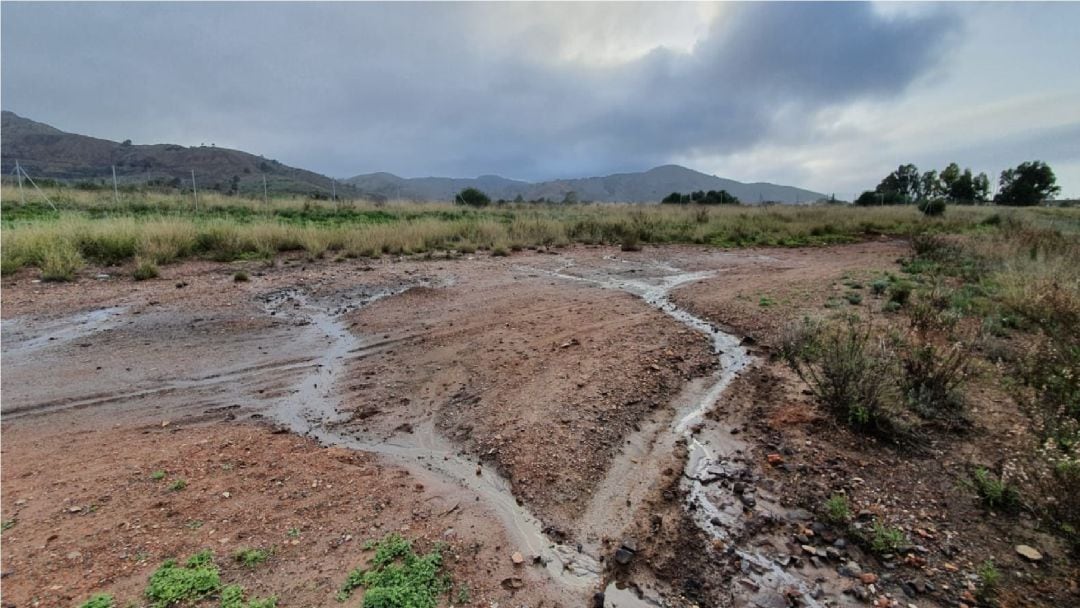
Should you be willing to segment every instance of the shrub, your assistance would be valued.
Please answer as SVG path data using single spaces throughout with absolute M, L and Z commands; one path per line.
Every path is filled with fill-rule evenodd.
M 66 282 L 74 280 L 77 272 L 83 267 L 84 263 L 82 256 L 74 247 L 67 243 L 54 243 L 45 250 L 40 266 L 42 281 Z
M 929 342 L 910 344 L 901 350 L 900 361 L 903 372 L 902 387 L 907 403 L 920 417 L 942 421 L 951 428 L 959 428 L 968 424 L 965 400 L 961 389 L 966 380 L 968 368 L 967 354 L 958 343 L 947 350 L 939 349 Z
M 236 283 L 249 281 L 250 279 L 249 275 L 244 271 L 238 271 L 233 275 L 233 279 Z
M 871 290 L 873 294 L 879 296 L 884 294 L 890 285 L 889 279 L 885 278 L 879 278 L 871 283 Z
M 930 216 L 930 217 L 943 215 L 946 208 L 946 204 L 945 199 L 937 198 L 921 201 L 918 205 L 918 209 L 926 216 Z
M 854 305 L 858 305 L 862 303 L 862 295 L 858 293 L 854 292 L 850 292 L 845 295 L 845 297 L 849 304 Z
M 910 282 L 905 280 L 901 280 L 892 283 L 889 287 L 889 302 L 894 303 L 900 308 L 909 301 L 914 285 Z
M 860 326 L 851 320 L 845 324 L 823 325 L 806 320 L 801 326 L 789 326 L 781 338 L 780 355 L 809 387 L 816 400 L 838 419 L 858 430 L 875 434 L 896 441 L 908 441 L 915 438 L 908 427 L 897 415 L 891 403 L 894 397 L 891 381 L 896 377 L 890 354 L 881 343 L 876 343 L 872 338 L 872 329 L 868 324 Z
M 623 237 L 621 243 L 621 250 L 625 252 L 635 252 L 641 250 L 639 233 L 635 231 L 628 231 Z
M 236 585 L 228 585 L 221 590 L 220 608 L 276 608 L 277 604 L 277 598 L 273 597 L 261 599 L 255 598 L 245 601 L 246 592 L 243 587 Z
M 976 595 L 981 603 L 989 603 L 995 596 L 1001 581 L 1001 575 L 999 571 L 996 567 L 993 559 L 986 559 L 980 566 L 977 572 L 978 580 Z
M 465 205 L 475 207 L 484 207 L 491 204 L 491 199 L 483 192 L 478 189 L 470 187 L 462 190 L 455 197 L 455 204 Z
M 185 489 L 188 483 L 183 479 L 177 479 L 167 488 L 171 491 L 179 491 Z
M 159 276 L 159 270 L 156 264 L 150 260 L 142 259 L 136 259 L 136 267 L 133 273 L 133 278 L 137 281 L 141 281 L 156 278 Z

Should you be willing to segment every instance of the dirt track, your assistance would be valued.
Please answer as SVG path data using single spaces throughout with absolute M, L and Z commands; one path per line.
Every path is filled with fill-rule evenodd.
M 356 542 L 396 529 L 429 542 L 449 540 L 454 578 L 469 582 L 474 602 L 578 606 L 607 578 L 642 586 L 646 596 L 720 604 L 782 600 L 782 590 L 802 581 L 812 587 L 827 571 L 747 573 L 755 589 L 704 556 L 706 538 L 686 518 L 677 499 L 687 446 L 667 428 L 700 399 L 718 365 L 708 337 L 649 304 L 625 285 L 651 285 L 698 270 L 672 293 L 673 302 L 765 341 L 789 312 L 826 299 L 829 285 L 846 272 L 891 268 L 905 245 L 883 242 L 833 248 L 728 252 L 672 247 L 625 254 L 609 248 L 581 248 L 454 260 L 292 261 L 270 269 L 250 265 L 251 282 L 233 283 L 234 266 L 196 262 L 167 268 L 164 278 L 139 284 L 123 278 L 49 286 L 21 277 L 4 282 L 3 344 L 4 519 L 17 521 L 3 536 L 5 604 L 61 606 L 107 589 L 133 599 L 150 571 L 164 558 L 211 546 L 222 556 L 247 546 L 278 546 L 272 560 L 253 573 L 236 566 L 225 574 L 263 594 L 277 593 L 285 605 L 329 605 L 346 572 L 366 558 Z M 738 412 L 700 423 L 711 450 L 735 449 L 725 466 L 756 470 L 752 446 L 727 433 Z M 741 507 L 723 525 L 733 546 L 749 540 Z M 781 498 L 762 491 L 756 514 L 786 518 Z M 610 563 L 621 543 L 637 545 L 638 558 L 629 569 Z M 175 493 L 148 478 L 157 469 L 189 482 Z M 514 550 L 549 561 L 548 568 L 510 563 Z M 634 601 L 609 588 L 608 604 L 624 606 Z M 310 434 L 331 449 L 274 429 Z M 727 504 L 714 485 L 705 504 Z M 687 565 L 670 577 L 672 561 Z M 286 532 L 300 528 L 300 544 Z

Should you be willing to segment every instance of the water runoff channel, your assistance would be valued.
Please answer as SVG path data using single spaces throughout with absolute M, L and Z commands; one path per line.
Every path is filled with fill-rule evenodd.
M 556 542 L 544 533 L 544 524 L 516 501 L 509 483 L 490 467 L 479 465 L 437 434 L 431 421 L 414 428 L 414 433 L 384 441 L 355 436 L 338 430 L 349 417 L 339 409 L 340 399 L 334 385 L 344 377 L 348 360 L 366 348 L 365 339 L 350 332 L 341 315 L 346 309 L 323 305 L 300 290 L 280 290 L 263 298 L 266 311 L 294 318 L 326 342 L 310 372 L 297 382 L 292 393 L 273 402 L 265 415 L 294 433 L 312 437 L 323 444 L 376 453 L 403 465 L 421 479 L 432 476 L 438 481 L 447 481 L 475 493 L 500 519 L 509 536 L 523 554 L 534 556 L 560 591 L 583 606 L 603 590 L 606 605 L 628 608 L 665 605 L 662 598 L 644 597 L 604 579 L 604 565 L 587 551 Z M 556 270 L 526 269 L 558 278 L 631 293 L 690 329 L 708 336 L 720 364 L 693 399 L 681 406 L 669 424 L 659 430 L 658 445 L 684 439 L 689 452 L 682 481 L 687 509 L 700 529 L 712 538 L 728 544 L 732 542 L 736 515 L 711 501 L 706 486 L 710 469 L 720 458 L 710 445 L 724 442 L 704 437 L 701 422 L 737 374 L 751 363 L 751 356 L 737 338 L 674 304 L 668 296 L 677 287 L 716 275 L 714 271 L 685 272 L 664 264 L 654 264 L 659 277 L 627 278 L 619 271 L 607 273 L 593 269 L 580 273 L 572 260 Z M 751 550 L 734 549 L 749 577 L 758 585 L 774 589 L 793 588 L 802 591 L 809 607 L 820 605 L 809 596 L 810 583 L 780 568 L 771 558 Z M 349 311 L 430 283 L 419 282 L 349 300 Z M 617 258 L 609 257 L 607 262 L 622 264 Z

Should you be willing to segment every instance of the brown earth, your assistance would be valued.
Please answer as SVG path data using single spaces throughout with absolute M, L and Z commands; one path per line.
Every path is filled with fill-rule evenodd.
M 926 563 L 892 565 L 863 554 L 862 566 L 881 575 L 878 592 L 918 605 L 956 605 L 981 560 L 994 557 L 1010 586 L 1006 597 L 1044 606 L 1077 600 L 1066 581 L 1076 567 L 1028 521 L 989 519 L 955 481 L 971 462 L 992 463 L 996 445 L 1020 432 L 1006 397 L 989 391 L 978 398 L 998 413 L 974 434 L 919 458 L 865 442 L 824 420 L 789 371 L 767 357 L 780 327 L 803 314 L 880 308 L 864 287 L 862 305 L 847 304 L 845 281 L 868 283 L 908 252 L 903 242 L 883 241 L 825 248 L 718 251 L 687 247 L 650 248 L 637 254 L 582 247 L 509 256 L 339 262 L 284 259 L 274 265 L 191 262 L 164 268 L 162 279 L 134 283 L 117 268 L 106 281 L 85 277 L 75 284 L 36 284 L 27 271 L 3 281 L 3 521 L 15 521 L 2 537 L 4 605 L 70 605 L 105 590 L 132 601 L 162 559 L 214 548 L 227 582 L 240 582 L 258 595 L 278 594 L 283 606 L 334 605 L 333 595 L 348 571 L 369 557 L 359 543 L 398 530 L 424 547 L 448 541 L 448 568 L 456 581 L 469 585 L 474 605 L 579 605 L 538 568 L 511 564 L 514 542 L 488 504 L 466 485 L 441 478 L 421 463 L 317 444 L 263 423 L 327 362 L 318 356 L 328 344 L 295 304 L 269 308 L 267 295 L 299 290 L 344 322 L 361 343 L 344 357 L 344 376 L 314 389 L 339 394 L 346 421 L 312 423 L 364 441 L 442 446 L 503 473 L 515 498 L 544 522 L 551 536 L 608 558 L 625 535 L 638 539 L 637 559 L 627 568 L 605 565 L 617 580 L 663 591 L 674 605 L 739 605 L 740 561 L 706 539 L 684 513 L 679 495 L 680 450 L 652 464 L 658 473 L 607 525 L 595 525 L 594 493 L 610 491 L 609 469 L 632 453 L 640 430 L 671 422 L 673 398 L 715 365 L 704 338 L 628 293 L 554 277 L 566 265 L 632 277 L 702 269 L 717 274 L 677 289 L 672 299 L 694 313 L 757 339 L 758 364 L 726 390 L 709 424 L 738 430 L 756 480 L 771 487 L 777 502 L 812 514 L 832 491 L 846 490 L 857 508 L 879 512 L 919 537 Z M 814 522 L 808 520 L 755 522 L 740 542 L 770 553 L 799 553 L 788 545 Z M 229 560 L 233 550 L 254 546 L 276 548 L 269 562 L 249 570 Z M 1037 545 L 1048 557 L 1037 566 L 1018 561 L 1010 542 Z M 922 577 L 938 587 L 906 599 L 899 585 Z M 770 453 L 782 454 L 786 467 L 765 464 Z M 362 306 L 373 293 L 405 290 Z M 232 281 L 239 267 L 249 271 L 251 282 Z M 183 491 L 166 489 L 175 477 L 188 481 Z M 87 310 L 117 307 L 101 317 L 86 317 Z M 169 473 L 163 482 L 148 478 L 157 469 Z M 928 466 L 949 474 L 926 476 Z

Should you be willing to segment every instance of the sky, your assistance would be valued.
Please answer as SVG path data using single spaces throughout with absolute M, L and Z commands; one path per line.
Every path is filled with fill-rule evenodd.
M 1029 159 L 1050 163 L 1066 197 L 1080 195 L 1080 3 L 906 4 L 876 3 L 597 3 L 2 3 L 0 9 L 0 107 L 63 130 L 134 143 L 211 144 L 243 150 L 340 178 L 383 170 L 408 177 L 497 175 L 533 181 L 639 171 L 670 162 L 740 181 L 764 181 L 799 186 L 850 200 L 904 162 L 939 170 L 952 161 L 992 176 Z

